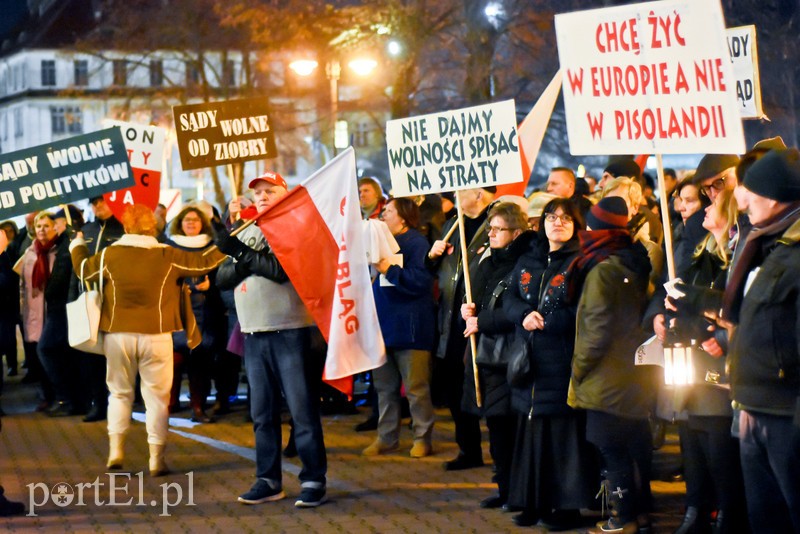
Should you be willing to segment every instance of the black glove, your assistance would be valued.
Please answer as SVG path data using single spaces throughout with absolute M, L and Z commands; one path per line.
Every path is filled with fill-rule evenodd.
M 251 250 L 251 249 L 236 237 L 231 235 L 225 231 L 220 231 L 215 238 L 215 244 L 220 251 L 240 261 L 244 254 Z
M 65 233 L 66 233 L 69 241 L 70 241 L 74 240 L 77 236 L 78 235 L 78 231 L 75 227 L 71 225 L 67 225 L 65 229 Z
M 717 313 L 721 306 L 723 293 L 720 291 L 682 283 L 676 283 L 675 288 L 685 294 L 683 297 L 677 298 L 668 297 L 669 302 L 678 310 L 676 315 L 684 317 L 701 317 L 707 312 Z

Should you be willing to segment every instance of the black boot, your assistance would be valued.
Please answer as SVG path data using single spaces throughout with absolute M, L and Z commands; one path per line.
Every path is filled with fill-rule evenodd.
M 709 532 L 708 524 L 702 516 L 698 508 L 690 505 L 686 510 L 682 523 L 674 533 L 675 534 L 705 534 Z
M 601 526 L 601 532 L 616 532 L 620 533 L 635 532 L 639 529 L 636 519 L 636 504 L 632 481 L 626 472 L 619 471 L 617 472 L 607 472 L 604 484 L 610 511 L 609 521 Z

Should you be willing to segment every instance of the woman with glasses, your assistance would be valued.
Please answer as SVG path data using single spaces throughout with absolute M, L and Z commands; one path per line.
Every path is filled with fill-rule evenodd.
M 483 500 L 479 505 L 484 508 L 499 508 L 507 503 L 516 425 L 510 402 L 510 388 L 506 379 L 506 367 L 501 362 L 481 363 L 501 341 L 507 349 L 514 337 L 514 320 L 504 312 L 502 304 L 509 284 L 507 278 L 520 256 L 529 249 L 536 234 L 528 230 L 527 215 L 518 204 L 511 202 L 500 202 L 491 207 L 487 217 L 488 225 L 489 245 L 476 269 L 470 270 L 473 304 L 462 304 L 461 310 L 462 318 L 466 321 L 465 338 L 476 333 L 478 350 L 476 355 L 482 403 L 478 406 L 472 365 L 468 363 L 465 368 L 464 387 L 462 407 L 466 412 L 485 417 L 489 431 L 490 451 L 496 470 L 494 479 L 498 487 L 498 493 Z M 468 347 L 465 361 L 471 362 L 472 355 Z
M 594 494 L 596 465 L 594 451 L 585 439 L 585 412 L 567 406 L 567 395 L 574 344 L 576 304 L 580 291 L 568 273 L 579 253 L 578 232 L 584 228 L 583 218 L 574 204 L 567 199 L 557 198 L 550 201 L 544 208 L 536 246 L 520 258 L 513 271 L 509 296 L 504 302 L 504 310 L 509 317 L 515 318 L 518 335 L 523 336 L 531 346 L 530 375 L 514 386 L 512 403 L 519 421 L 517 438 L 512 461 L 512 480 L 510 505 L 523 511 L 512 519 L 518 526 L 531 526 L 540 521 L 549 528 L 575 528 L 580 520 L 579 509 L 589 507 Z

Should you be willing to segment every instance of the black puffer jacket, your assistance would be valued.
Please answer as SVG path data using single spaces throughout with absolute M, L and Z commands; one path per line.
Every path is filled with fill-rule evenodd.
M 477 268 L 469 272 L 472 278 L 473 299 L 476 304 L 479 332 L 478 337 L 487 336 L 495 338 L 515 331 L 514 323 L 504 312 L 502 304 L 509 290 L 505 291 L 491 304 L 492 296 L 499 283 L 508 277 L 520 256 L 530 248 L 530 244 L 536 237 L 535 232 L 525 231 L 505 248 L 491 251 L 490 255 L 482 259 Z M 479 365 L 479 373 L 483 397 L 482 408 L 477 408 L 473 369 L 469 358 L 465 367 L 464 392 L 462 399 L 462 408 L 469 413 L 486 416 L 505 415 L 510 413 L 510 387 L 506 379 L 506 370 L 502 368 L 486 368 Z M 471 357 L 470 348 L 467 355 Z
M 520 258 L 513 275 L 512 292 L 504 302 L 504 309 L 511 317 L 515 317 L 519 335 L 527 337 L 531 334 L 524 330 L 521 324 L 525 317 L 537 309 L 545 319 L 544 329 L 533 332 L 531 339 L 533 359 L 531 365 L 533 380 L 525 387 L 513 388 L 512 407 L 521 413 L 528 414 L 532 406 L 534 415 L 557 415 L 573 411 L 566 403 L 574 347 L 576 306 L 566 303 L 568 285 L 571 281 L 568 275 L 569 267 L 579 253 L 578 241 L 574 239 L 565 244 L 561 249 L 549 253 L 535 249 Z

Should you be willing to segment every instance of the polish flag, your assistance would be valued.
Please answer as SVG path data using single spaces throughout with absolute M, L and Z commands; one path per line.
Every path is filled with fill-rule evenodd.
M 349 148 L 315 173 L 260 216 L 258 224 L 293 285 L 329 344 L 323 379 L 335 387 L 352 397 L 352 375 L 379 367 L 385 362 L 385 347 L 378 320 L 369 274 L 358 195 L 355 157 L 353 148 Z
M 560 69 L 555 75 L 527 116 L 518 126 L 518 140 L 522 165 L 523 182 L 498 185 L 496 196 L 509 195 L 524 196 L 532 172 L 540 150 L 543 139 L 562 85 L 562 77 Z

